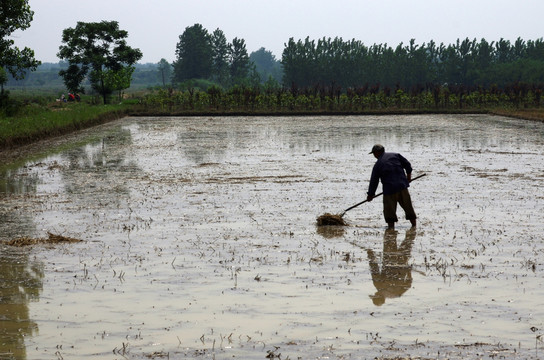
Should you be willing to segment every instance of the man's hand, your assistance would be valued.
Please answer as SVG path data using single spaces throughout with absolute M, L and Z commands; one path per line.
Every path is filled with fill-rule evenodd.
M 409 174 L 407 174 L 407 178 L 408 182 L 411 182 L 411 173 Z
M 370 202 L 371 202 L 374 197 L 375 196 L 369 195 L 367 195 L 367 201 Z

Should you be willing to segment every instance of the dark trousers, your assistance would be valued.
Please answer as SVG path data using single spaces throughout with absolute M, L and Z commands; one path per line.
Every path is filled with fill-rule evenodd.
M 398 203 L 404 211 L 406 216 L 406 220 L 413 220 L 417 218 L 417 217 L 413 208 L 410 195 L 408 189 L 404 189 L 399 192 L 383 196 L 384 216 L 385 220 L 388 224 L 393 223 L 398 221 L 398 218 L 396 214 L 397 206 Z

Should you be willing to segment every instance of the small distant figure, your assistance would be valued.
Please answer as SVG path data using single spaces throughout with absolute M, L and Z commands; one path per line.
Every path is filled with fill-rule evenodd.
M 61 103 L 62 102 L 66 102 L 66 98 L 64 94 L 62 94 L 60 98 Z
M 388 225 L 388 229 L 394 229 L 398 218 L 396 214 L 397 204 L 401 206 L 405 212 L 406 219 L 410 221 L 413 227 L 416 227 L 416 214 L 413 208 L 410 195 L 408 189 L 411 178 L 412 168 L 410 162 L 400 154 L 396 153 L 386 153 L 383 145 L 375 144 L 369 154 L 373 154 L 377 160 L 373 168 L 367 194 L 367 201 L 371 201 L 375 196 L 380 179 L 383 187 L 383 211 L 385 220 Z
M 76 99 L 74 94 L 70 93 L 68 95 L 68 101 L 70 102 L 74 102 L 75 100 Z
M 78 102 L 80 102 L 81 98 L 79 94 L 77 92 L 75 95 L 75 100 Z

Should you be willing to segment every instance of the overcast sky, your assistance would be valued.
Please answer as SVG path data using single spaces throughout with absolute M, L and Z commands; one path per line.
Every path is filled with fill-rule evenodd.
M 315 40 L 325 37 L 341 37 L 346 41 L 352 39 L 360 40 L 367 46 L 386 43 L 393 48 L 401 43 L 407 44 L 413 37 L 418 45 L 433 40 L 437 43 L 452 44 L 458 39 L 485 39 L 490 42 L 503 38 L 512 42 L 519 37 L 526 41 L 544 37 L 544 0 L 370 0 L 155 0 L 30 0 L 29 4 L 35 13 L 31 27 L 23 32 L 17 31 L 12 35 L 18 47 L 29 47 L 35 51 L 36 58 L 44 62 L 58 62 L 57 54 L 63 29 L 76 26 L 78 21 L 95 22 L 106 20 L 118 21 L 121 29 L 129 31 L 128 44 L 143 51 L 142 63 L 158 63 L 162 57 L 171 62 L 175 60 L 175 46 L 186 27 L 199 23 L 211 33 L 218 28 L 224 32 L 229 42 L 236 37 L 245 40 L 248 53 L 264 48 L 271 51 L 279 61 L 285 44 L 292 37 L 296 40 L 308 38 Z

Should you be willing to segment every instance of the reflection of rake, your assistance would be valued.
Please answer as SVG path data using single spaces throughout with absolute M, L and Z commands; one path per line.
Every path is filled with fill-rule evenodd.
M 343 226 L 347 225 L 343 219 L 343 217 L 347 211 L 351 210 L 359 206 L 368 201 L 368 199 L 356 204 L 350 207 L 345 210 L 340 214 L 334 214 L 326 213 L 322 215 L 317 218 L 317 226 L 332 225 L 336 225 Z M 411 179 L 410 182 L 414 181 L 426 175 L 427 174 L 423 174 Z M 374 196 L 374 198 L 382 195 L 383 192 Z

